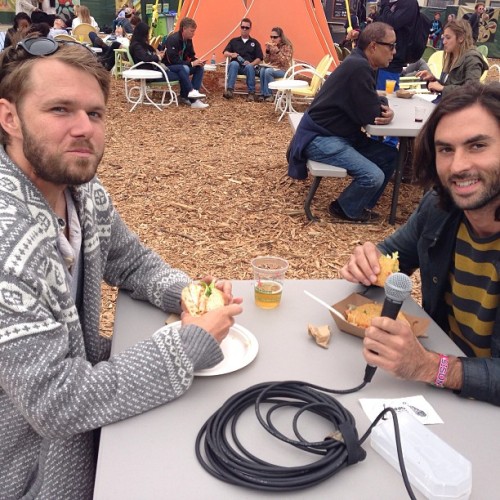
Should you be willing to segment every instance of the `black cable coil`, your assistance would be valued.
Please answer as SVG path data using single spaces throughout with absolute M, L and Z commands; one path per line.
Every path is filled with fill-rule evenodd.
M 339 392 L 343 393 L 352 391 L 334 391 L 300 381 L 289 381 L 258 384 L 236 394 L 227 400 L 222 407 L 210 417 L 199 432 L 196 442 L 196 455 L 202 466 L 211 474 L 219 479 L 229 483 L 267 491 L 288 491 L 302 489 L 316 484 L 332 476 L 348 465 L 354 464 L 366 458 L 366 453 L 361 447 L 363 440 L 358 439 L 354 416 L 334 398 L 323 392 Z M 298 467 L 283 467 L 266 462 L 251 454 L 243 447 L 236 434 L 236 424 L 239 417 L 246 409 L 254 404 L 257 417 L 262 426 L 273 436 L 293 446 L 310 453 L 323 456 L 316 462 Z M 298 428 L 298 420 L 303 413 L 310 411 L 330 421 L 336 432 L 319 442 L 307 442 L 301 435 Z M 290 439 L 279 431 L 272 423 L 272 412 L 284 407 L 293 407 L 298 409 L 293 420 L 293 431 L 297 440 Z M 263 404 L 271 404 L 264 417 L 259 406 Z M 230 428 L 235 447 L 227 439 L 227 428 Z M 202 441 L 205 456 L 201 453 Z

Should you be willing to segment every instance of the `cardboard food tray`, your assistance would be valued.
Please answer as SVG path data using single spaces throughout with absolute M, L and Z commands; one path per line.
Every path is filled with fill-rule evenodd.
M 367 303 L 372 303 L 374 301 L 360 294 L 353 293 L 341 301 L 331 306 L 345 317 L 345 312 L 351 304 L 357 306 Z M 403 311 L 403 312 L 409 323 L 415 336 L 420 337 L 427 337 L 427 330 L 431 320 L 427 318 L 410 315 Z M 364 329 L 356 326 L 336 316 L 335 314 L 331 313 L 332 316 L 338 328 L 342 331 L 361 338 L 364 338 Z

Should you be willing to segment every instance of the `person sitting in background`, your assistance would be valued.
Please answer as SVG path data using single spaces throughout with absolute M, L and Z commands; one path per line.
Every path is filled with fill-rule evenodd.
M 123 47 L 120 41 L 116 39 L 108 45 L 104 40 L 100 38 L 98 34 L 94 32 L 90 32 L 89 37 L 93 46 L 101 49 L 101 53 L 97 54 L 97 58 L 109 72 L 112 69 L 115 63 L 115 57 L 114 50 Z M 127 41 L 128 44 L 128 38 Z
M 241 299 L 232 297 L 230 281 L 203 278 L 223 292 L 224 306 L 196 318 L 184 312 L 179 326 L 162 326 L 147 339 L 111 356 L 111 340 L 100 335 L 102 282 L 127 290 L 135 299 L 149 301 L 167 314 L 188 311 L 181 301 L 181 291 L 191 280 L 186 273 L 167 264 L 158 254 L 147 248 L 122 220 L 109 194 L 95 175 L 105 150 L 105 120 L 110 87 L 109 75 L 88 49 L 79 44 L 34 39 L 4 50 L 0 56 L 0 221 L 0 281 L 3 287 L 0 296 L 0 498 L 5 499 L 89 500 L 93 498 L 100 427 L 149 411 L 182 396 L 193 383 L 195 371 L 214 366 L 224 358 L 220 345 L 234 322 L 234 317 L 242 312 Z M 40 45 L 50 53 L 36 56 Z
M 230 40 L 223 52 L 224 57 L 232 59 L 229 62 L 227 82 L 227 90 L 223 93 L 223 97 L 227 99 L 232 99 L 234 95 L 234 88 L 238 74 L 245 74 L 248 91 L 247 101 L 251 102 L 255 101 L 255 67 L 262 61 L 263 57 L 262 49 L 260 43 L 254 38 L 250 37 L 250 32 L 253 24 L 249 18 L 245 18 L 241 20 L 240 27 L 241 35 Z
M 271 31 L 271 41 L 266 42 L 265 47 L 264 63 L 273 66 L 271 67 L 260 66 L 260 72 L 261 94 L 259 98 L 260 101 L 273 101 L 272 92 L 267 85 L 276 78 L 282 78 L 285 74 L 286 70 L 292 65 L 293 57 L 293 45 L 285 35 L 282 28 L 278 27 L 274 27 Z
M 133 12 L 131 8 L 126 8 L 125 10 L 124 17 L 118 20 L 116 24 L 116 26 L 122 26 L 126 32 L 127 33 L 133 33 L 134 28 L 131 23 L 130 21 L 133 15 Z
M 154 49 L 149 43 L 149 34 L 150 28 L 146 23 L 140 22 L 134 30 L 130 44 L 129 51 L 135 65 L 140 62 L 150 63 L 153 62 L 160 64 L 164 56 L 165 52 L 161 50 Z M 190 85 L 188 73 L 183 69 L 177 72 L 173 72 L 168 67 L 163 67 L 170 81 L 180 81 L 184 78 L 184 85 Z M 189 101 L 190 106 L 194 109 L 202 109 L 209 106 L 207 105 L 200 106 Z M 156 66 L 146 64 L 140 67 L 143 69 L 159 70 Z M 164 81 L 163 75 L 160 79 L 151 81 Z
M 61 34 L 68 34 L 68 32 L 65 21 L 60 17 L 55 17 L 53 25 L 51 29 L 50 28 L 49 36 L 53 38 L 55 36 Z
M 24 37 L 26 32 L 32 24 L 30 16 L 24 12 L 20 12 L 14 16 L 13 26 L 7 30 L 4 44 L 4 48 L 6 48 L 16 43 Z
M 163 58 L 164 52 L 153 48 L 149 43 L 149 37 L 150 27 L 145 23 L 141 22 L 135 28 L 130 42 L 129 51 L 135 65 L 140 62 L 149 63 L 151 62 L 160 63 L 162 58 Z M 141 66 L 142 69 L 146 69 L 157 70 L 158 68 L 153 65 L 146 65 Z M 173 80 L 176 79 L 174 74 L 170 73 L 168 77 Z
M 365 332 L 363 353 L 368 364 L 379 367 L 400 378 L 429 383 L 452 390 L 461 397 L 475 399 L 500 405 L 500 83 L 485 85 L 475 82 L 460 87 L 445 96 L 428 119 L 417 138 L 413 164 L 416 176 L 425 190 L 429 190 L 405 225 L 376 246 L 369 242 L 357 247 L 341 272 L 343 279 L 368 286 L 374 283 L 380 270 L 378 257 L 398 251 L 400 271 L 409 274 L 420 268 L 422 307 L 465 354 L 459 357 L 446 355 L 426 350 L 415 336 L 407 324 L 387 318 L 375 318 Z
M 206 96 L 199 92 L 202 85 L 204 73 L 204 66 L 205 62 L 196 57 L 193 42 L 192 40 L 195 34 L 197 26 L 196 22 L 192 18 L 185 17 L 180 21 L 178 30 L 168 36 L 162 46 L 165 50 L 162 62 L 165 64 L 170 71 L 178 75 L 181 90 L 180 97 L 181 103 L 189 105 L 193 108 L 203 109 L 210 106 L 199 99 Z
M 353 180 L 336 199 L 329 204 L 328 211 L 336 222 L 363 223 L 375 223 L 382 217 L 372 210 L 378 201 L 394 171 L 396 165 L 397 149 L 368 137 L 364 129 L 367 124 L 389 124 L 395 116 L 385 97 L 379 96 L 376 90 L 375 71 L 388 65 L 392 59 L 396 44 L 396 36 L 392 27 L 384 23 L 374 22 L 366 27 L 360 34 L 358 46 L 335 70 L 326 80 L 301 120 L 290 144 L 288 158 L 289 163 L 288 174 L 291 178 L 302 179 L 307 178 L 307 161 L 311 160 L 345 168 Z
M 79 14 L 74 18 L 72 22 L 72 31 L 77 26 L 82 23 L 90 24 L 99 32 L 99 27 L 97 23 L 94 18 L 90 15 L 90 11 L 88 7 L 84 5 L 80 5 L 76 11 Z
M 444 29 L 443 40 L 444 57 L 442 74 L 438 77 L 426 70 L 418 72 L 416 76 L 428 81 L 428 89 L 433 92 L 437 93 L 444 96 L 468 82 L 479 81 L 484 71 L 488 70 L 488 65 L 484 58 L 474 45 L 470 24 L 465 20 L 462 19 L 457 21 L 453 21 L 447 24 Z
M 31 25 L 25 33 L 26 38 L 27 37 L 33 35 L 35 35 L 39 37 L 48 37 L 50 33 L 50 27 L 47 23 L 41 22 L 43 23 L 32 23 Z
M 435 48 L 441 49 L 441 39 L 443 28 L 442 24 L 440 20 L 441 15 L 440 12 L 435 12 L 433 21 L 432 22 L 429 35 L 429 40 L 432 46 Z

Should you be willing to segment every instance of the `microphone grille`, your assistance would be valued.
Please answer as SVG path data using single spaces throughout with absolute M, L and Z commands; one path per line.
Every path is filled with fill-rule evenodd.
M 412 282 L 410 278 L 404 273 L 397 272 L 392 274 L 387 278 L 384 286 L 385 294 L 389 299 L 395 302 L 402 302 L 410 296 L 412 288 Z

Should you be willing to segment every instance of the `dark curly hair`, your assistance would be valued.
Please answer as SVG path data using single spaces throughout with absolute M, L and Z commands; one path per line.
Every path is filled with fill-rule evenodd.
M 496 82 L 485 85 L 478 82 L 470 82 L 444 97 L 436 107 L 424 125 L 415 142 L 413 161 L 413 168 L 416 180 L 426 189 L 434 188 L 440 199 L 440 206 L 446 210 L 450 210 L 453 205 L 452 199 L 441 183 L 436 169 L 435 132 L 440 120 L 451 113 L 457 112 L 477 104 L 481 106 L 494 118 L 500 126 L 500 83 Z M 496 213 L 496 220 L 500 220 L 500 207 Z

